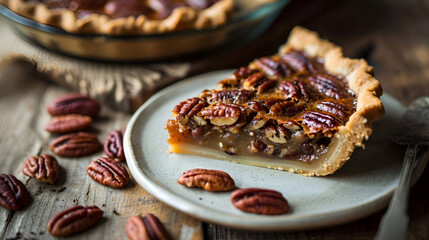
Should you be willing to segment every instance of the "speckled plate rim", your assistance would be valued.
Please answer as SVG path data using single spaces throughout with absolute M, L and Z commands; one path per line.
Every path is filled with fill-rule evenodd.
M 157 199 L 178 210 L 203 221 L 234 228 L 244 229 L 258 231 L 293 231 L 315 229 L 347 223 L 367 216 L 385 207 L 388 203 L 396 187 L 397 181 L 384 191 L 352 207 L 322 214 L 316 214 L 300 215 L 293 213 L 288 215 L 274 216 L 266 216 L 253 214 L 249 214 L 244 217 L 217 211 L 195 203 L 169 189 L 156 179 L 151 179 L 145 171 L 139 165 L 134 152 L 132 139 L 133 135 L 138 134 L 134 131 L 135 125 L 146 109 L 164 96 L 186 87 L 204 79 L 216 77 L 219 79 L 229 76 L 233 70 L 224 70 L 204 74 L 187 79 L 173 85 L 161 91 L 153 96 L 142 106 L 137 110 L 128 123 L 124 138 L 124 148 L 129 169 L 136 182 Z M 405 107 L 386 93 L 383 97 L 383 101 L 401 113 L 405 112 Z M 414 179 L 418 179 L 423 171 L 420 171 Z M 213 86 L 207 86 L 207 88 L 213 88 Z M 426 160 L 422 164 L 426 165 Z

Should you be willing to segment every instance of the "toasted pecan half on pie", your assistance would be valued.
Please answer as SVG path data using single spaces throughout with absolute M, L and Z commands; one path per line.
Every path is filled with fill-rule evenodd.
M 173 110 L 173 119 L 167 121 L 166 128 L 169 133 L 168 141 L 171 152 L 197 155 L 297 173 L 307 176 L 322 176 L 334 173 L 349 159 L 356 146 L 363 146 L 363 140 L 368 138 L 372 132 L 372 123 L 383 116 L 384 108 L 379 98 L 383 91 L 378 81 L 372 76 L 373 70 L 363 59 L 351 59 L 343 57 L 341 48 L 326 40 L 321 39 L 316 33 L 300 27 L 294 27 L 287 42 L 276 55 L 256 59 L 246 67 L 239 68 L 228 78 L 220 81 L 215 90 L 205 90 L 197 97 L 181 101 Z

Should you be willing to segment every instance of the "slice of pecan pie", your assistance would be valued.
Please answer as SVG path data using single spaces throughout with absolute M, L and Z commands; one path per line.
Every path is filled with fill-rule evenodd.
M 16 13 L 41 23 L 61 28 L 69 32 L 78 33 L 112 34 L 116 35 L 129 34 L 148 34 L 168 32 L 192 28 L 201 29 L 219 26 L 225 23 L 229 14 L 234 9 L 234 0 L 0 0 L 0 3 Z
M 173 110 L 174 120 L 168 120 L 166 127 L 170 134 L 168 140 L 171 152 L 197 155 L 288 171 L 310 176 L 320 176 L 332 174 L 348 160 L 356 146 L 363 146 L 362 141 L 368 138 L 372 131 L 372 123 L 383 116 L 384 110 L 379 97 L 383 92 L 379 83 L 372 75 L 372 68 L 363 60 L 351 59 L 343 57 L 341 48 L 325 40 L 320 39 L 317 34 L 297 26 L 292 32 L 286 44 L 280 48 L 279 53 L 273 56 L 256 59 L 246 67 L 239 68 L 230 77 L 219 82 L 216 90 L 205 90 L 197 97 L 186 100 L 178 104 Z

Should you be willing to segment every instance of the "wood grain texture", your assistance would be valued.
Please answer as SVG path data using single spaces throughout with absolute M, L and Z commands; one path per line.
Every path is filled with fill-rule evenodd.
M 114 189 L 100 184 L 91 179 L 85 171 L 90 162 L 105 154 L 101 151 L 88 157 L 76 158 L 67 158 L 57 157 L 61 170 L 60 178 L 55 185 L 39 183 L 33 178 L 29 178 L 22 173 L 21 168 L 24 161 L 29 156 L 44 153 L 51 153 L 47 146 L 54 137 L 43 130 L 45 126 L 51 118 L 46 111 L 47 103 L 66 93 L 64 90 L 43 80 L 43 76 L 36 74 L 33 69 L 24 63 L 14 63 L 5 70 L 0 77 L 0 130 L 1 134 L 0 147 L 1 156 L 0 163 L 2 173 L 11 173 L 25 183 L 34 200 L 26 209 L 19 211 L 11 211 L 0 208 L 0 239 L 53 239 L 46 230 L 46 225 L 50 218 L 58 212 L 75 205 L 96 205 L 104 211 L 103 219 L 94 227 L 89 230 L 71 237 L 68 239 L 127 239 L 124 228 L 127 221 L 132 215 L 153 213 L 164 223 L 170 235 L 175 239 L 203 239 L 203 233 L 202 224 L 171 208 L 161 203 L 136 184 L 134 180 L 124 189 Z M 90 131 L 98 136 L 102 143 L 110 130 L 117 129 L 122 130 L 131 115 L 114 111 L 104 106 L 99 117 L 95 120 Z M 126 166 L 125 162 L 121 163 Z

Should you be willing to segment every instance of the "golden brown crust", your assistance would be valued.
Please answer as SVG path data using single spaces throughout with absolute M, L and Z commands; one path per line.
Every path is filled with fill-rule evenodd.
M 220 0 L 208 8 L 203 10 L 197 10 L 190 7 L 182 7 L 174 9 L 170 16 L 163 20 L 152 20 L 143 15 L 136 17 L 113 19 L 107 16 L 98 14 L 92 14 L 89 16 L 81 19 L 77 18 L 74 12 L 68 9 L 49 9 L 44 3 L 21 0 L 0 0 L 0 3 L 7 7 L 14 12 L 25 17 L 39 22 L 45 24 L 61 28 L 69 32 L 76 33 L 110 34 L 116 35 L 131 34 L 151 34 L 168 32 L 192 28 L 196 29 L 200 29 L 216 27 L 224 24 L 227 20 L 228 16 L 234 7 L 234 0 Z
M 292 31 L 286 44 L 280 48 L 279 52 L 283 53 L 292 49 L 306 52 L 309 56 L 324 58 L 324 65 L 328 72 L 344 76 L 348 83 L 350 89 L 356 93 L 357 97 L 356 108 L 356 112 L 352 114 L 345 126 L 341 126 L 337 133 L 335 134 L 329 147 L 332 152 L 328 153 L 328 157 L 322 168 L 313 172 L 309 172 L 297 170 L 292 170 L 303 175 L 316 175 L 318 176 L 331 174 L 341 167 L 350 157 L 356 145 L 357 146 L 363 146 L 363 140 L 368 138 L 372 132 L 372 123 L 382 118 L 384 114 L 384 109 L 380 97 L 382 94 L 382 89 L 380 83 L 371 74 L 373 71 L 372 67 L 368 65 L 366 61 L 362 59 L 352 59 L 344 57 L 341 48 L 326 40 L 321 39 L 316 33 L 301 27 L 297 26 Z

